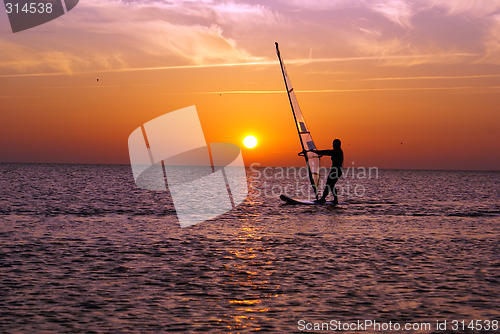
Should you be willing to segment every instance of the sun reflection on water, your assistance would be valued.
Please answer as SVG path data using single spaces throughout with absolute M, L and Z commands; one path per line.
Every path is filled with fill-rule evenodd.
M 227 303 L 231 311 L 228 316 L 222 318 L 227 322 L 226 327 L 230 331 L 261 330 L 259 314 L 272 312 L 273 308 L 269 307 L 270 300 L 281 296 L 279 284 L 269 279 L 269 275 L 274 271 L 269 270 L 277 259 L 266 243 L 266 234 L 253 225 L 249 221 L 245 221 L 240 228 L 232 247 L 227 250 L 231 256 L 231 265 L 225 265 L 225 272 L 220 283 L 224 291 L 228 293 Z

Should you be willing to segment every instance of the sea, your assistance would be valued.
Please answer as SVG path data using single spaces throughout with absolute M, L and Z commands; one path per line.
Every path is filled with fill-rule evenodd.
M 499 332 L 500 310 L 500 171 L 452 171 L 347 169 L 338 184 L 340 205 L 306 206 L 284 205 L 278 196 L 283 193 L 298 198 L 311 195 L 307 174 L 300 168 L 267 168 L 254 166 L 247 168 L 248 196 L 242 204 L 216 218 L 185 228 L 180 227 L 169 191 L 140 190 L 135 184 L 130 165 L 21 164 L 2 163 L 0 167 L 0 333 L 243 333 L 262 332 L 277 333 L 332 332 L 357 333 L 468 333 Z

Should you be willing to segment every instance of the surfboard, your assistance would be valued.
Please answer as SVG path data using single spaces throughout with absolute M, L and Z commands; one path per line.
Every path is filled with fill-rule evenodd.
M 300 200 L 291 198 L 285 195 L 280 195 L 280 199 L 286 203 L 284 204 L 295 205 L 327 205 L 334 206 L 339 204 L 336 204 L 332 201 L 321 202 L 317 202 L 309 200 Z

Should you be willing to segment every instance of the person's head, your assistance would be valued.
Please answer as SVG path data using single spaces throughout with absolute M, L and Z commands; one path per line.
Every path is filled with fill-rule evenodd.
M 341 143 L 340 139 L 337 139 L 333 140 L 333 141 L 332 145 L 334 149 L 340 149 L 341 147 Z

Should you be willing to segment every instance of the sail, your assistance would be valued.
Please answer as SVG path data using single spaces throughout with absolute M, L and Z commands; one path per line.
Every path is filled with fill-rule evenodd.
M 284 79 L 286 88 L 293 114 L 300 140 L 302 151 L 299 155 L 303 156 L 305 159 L 307 169 L 310 182 L 313 188 L 316 198 L 318 198 L 318 189 L 320 165 L 320 156 L 317 154 L 310 151 L 312 150 L 316 150 L 316 147 L 301 111 L 296 97 L 290 80 L 281 57 L 277 41 L 276 44 L 276 49 Z

